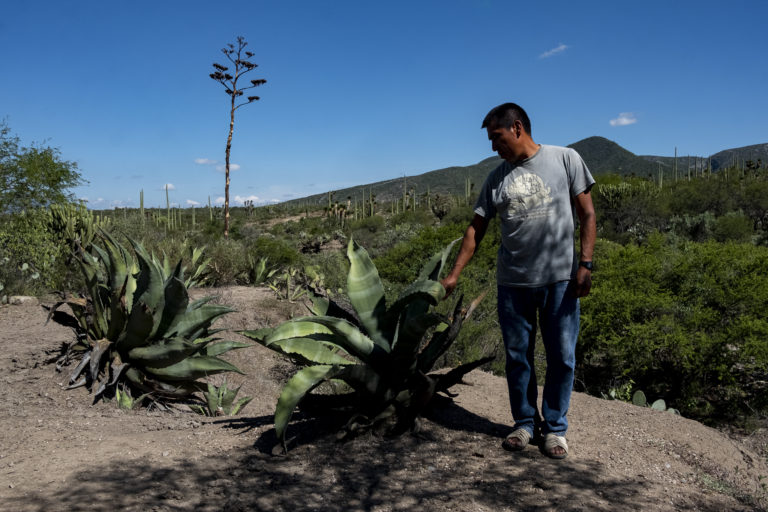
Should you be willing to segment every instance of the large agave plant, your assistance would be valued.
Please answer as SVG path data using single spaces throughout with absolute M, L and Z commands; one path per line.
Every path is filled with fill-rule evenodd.
M 395 429 L 403 431 L 411 425 L 436 392 L 447 392 L 449 387 L 459 382 L 464 374 L 492 359 L 487 358 L 463 365 L 447 373 L 433 374 L 428 373 L 458 335 L 462 324 L 480 300 L 476 300 L 468 310 L 462 310 L 460 298 L 451 316 L 440 315 L 432 309 L 446 294 L 438 278 L 454 242 L 437 254 L 425 265 L 417 279 L 407 287 L 396 301 L 387 306 L 383 287 L 376 268 L 365 250 L 351 241 L 346 252 L 350 263 L 347 286 L 347 293 L 354 311 L 349 311 L 331 299 L 316 297 L 311 308 L 314 315 L 292 319 L 274 328 L 242 333 L 271 349 L 287 356 L 303 366 L 287 383 L 281 393 L 275 411 L 276 435 L 286 450 L 286 428 L 294 409 L 302 400 L 314 398 L 351 406 L 353 413 L 345 428 L 347 432 L 372 425 L 379 419 L 394 415 L 396 419 Z M 317 386 L 328 380 L 343 381 L 353 391 L 340 396 L 309 395 Z
M 80 341 L 72 346 L 64 358 L 78 352 L 82 357 L 69 378 L 70 388 L 84 385 L 95 390 L 94 402 L 108 392 L 113 393 L 118 385 L 128 385 L 138 392 L 150 393 L 153 398 L 168 399 L 183 397 L 206 388 L 198 379 L 202 377 L 228 371 L 241 372 L 233 365 L 217 356 L 233 349 L 249 346 L 243 343 L 220 341 L 212 336 L 219 330 L 211 329 L 212 321 L 233 310 L 225 306 L 210 304 L 211 296 L 190 303 L 180 261 L 173 270 L 165 268 L 139 244 L 131 240 L 133 254 L 105 233 L 100 233 L 103 248 L 93 244 L 92 253 L 81 251 L 77 259 L 86 280 L 87 297 L 70 297 L 52 307 L 51 314 L 57 321 L 66 322 L 67 315 L 56 309 L 64 303 L 68 304 L 74 314 L 76 327 L 80 334 Z

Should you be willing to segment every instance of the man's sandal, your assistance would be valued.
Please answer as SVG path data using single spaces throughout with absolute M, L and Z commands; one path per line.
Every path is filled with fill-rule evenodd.
M 508 435 L 502 443 L 502 446 L 505 450 L 514 452 L 523 450 L 529 443 L 531 439 L 531 434 L 524 428 L 517 428 Z
M 567 457 L 568 451 L 568 446 L 565 437 L 553 433 L 549 433 L 545 435 L 543 453 L 547 456 L 554 459 L 563 459 Z M 555 452 L 556 448 L 562 448 L 562 453 Z

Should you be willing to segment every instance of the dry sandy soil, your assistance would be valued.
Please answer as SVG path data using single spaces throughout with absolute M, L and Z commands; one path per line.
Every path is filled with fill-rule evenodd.
M 341 418 L 312 419 L 296 413 L 288 434 L 296 437 L 287 457 L 270 454 L 275 441 L 271 415 L 283 381 L 290 375 L 291 365 L 259 346 L 239 351 L 229 358 L 249 375 L 229 379 L 244 383 L 241 393 L 255 397 L 239 417 L 205 418 L 182 409 L 171 412 L 118 410 L 113 403 L 92 404 L 86 389 L 62 390 L 66 376 L 52 365 L 63 343 L 72 340 L 72 330 L 53 324 L 43 325 L 47 314 L 38 304 L 0 307 L 0 380 L 0 509 L 9 511 L 102 510 L 151 511 L 450 510 L 465 511 L 764 510 L 768 503 L 768 438 L 764 430 L 740 439 L 671 414 L 575 393 L 569 418 L 571 454 L 565 461 L 551 461 L 532 446 L 514 455 L 499 448 L 511 424 L 504 379 L 477 370 L 467 376 L 471 385 L 454 387 L 458 398 L 438 400 L 421 423 L 419 432 L 391 439 L 367 435 L 342 443 L 334 439 Z M 230 329 L 256 328 L 285 319 L 296 306 L 276 302 L 268 290 L 235 287 L 216 290 L 222 303 L 233 305 L 240 311 L 221 320 Z

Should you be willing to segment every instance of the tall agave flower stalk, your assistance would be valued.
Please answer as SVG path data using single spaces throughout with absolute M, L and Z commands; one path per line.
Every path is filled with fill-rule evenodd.
M 352 408 L 353 413 L 342 435 L 352 434 L 386 419 L 396 419 L 394 431 L 403 432 L 411 426 L 435 393 L 445 392 L 468 372 L 491 360 L 487 358 L 462 365 L 447 373 L 429 373 L 436 362 L 457 337 L 463 322 L 472 312 L 481 298 L 476 299 L 467 310 L 461 308 L 461 297 L 450 316 L 439 314 L 432 309 L 446 294 L 438 278 L 454 242 L 432 258 L 423 268 L 419 276 L 391 305 L 387 305 L 378 272 L 366 251 L 350 240 L 347 253 L 350 263 L 347 292 L 354 311 L 350 311 L 331 299 L 315 297 L 311 310 L 315 315 L 293 319 L 273 328 L 242 332 L 247 336 L 275 351 L 288 356 L 303 367 L 287 382 L 278 400 L 275 413 L 275 428 L 278 439 L 286 451 L 286 429 L 294 409 L 301 401 L 316 399 L 322 401 L 329 396 L 309 394 L 322 382 L 341 379 L 354 391 L 331 399 Z
M 134 255 L 118 243 L 110 235 L 101 232 L 103 248 L 92 245 L 93 254 L 82 251 L 78 260 L 87 284 L 88 295 L 82 298 L 70 297 L 51 308 L 53 319 L 64 323 L 68 314 L 55 310 L 64 303 L 68 304 L 74 315 L 80 334 L 78 342 L 71 346 L 59 363 L 59 368 L 75 354 L 81 359 L 69 378 L 69 389 L 85 385 L 94 392 L 94 403 L 106 394 L 113 394 L 117 386 L 128 386 L 136 395 L 149 392 L 154 399 L 182 398 L 207 387 L 197 379 L 219 373 L 231 371 L 241 373 L 236 367 L 218 356 L 233 349 L 248 347 L 248 344 L 219 340 L 213 336 L 220 330 L 210 328 L 215 319 L 233 310 L 225 306 L 209 304 L 211 297 L 190 302 L 181 261 L 174 267 L 159 262 L 138 243 L 131 241 Z M 194 265 L 201 257 L 198 253 Z

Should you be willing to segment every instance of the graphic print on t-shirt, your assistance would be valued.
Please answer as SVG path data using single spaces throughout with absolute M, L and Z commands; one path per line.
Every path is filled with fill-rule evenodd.
M 522 218 L 545 217 L 548 213 L 546 206 L 553 202 L 551 190 L 538 175 L 530 173 L 524 173 L 508 181 L 503 190 L 502 198 L 506 208 L 506 219 Z

